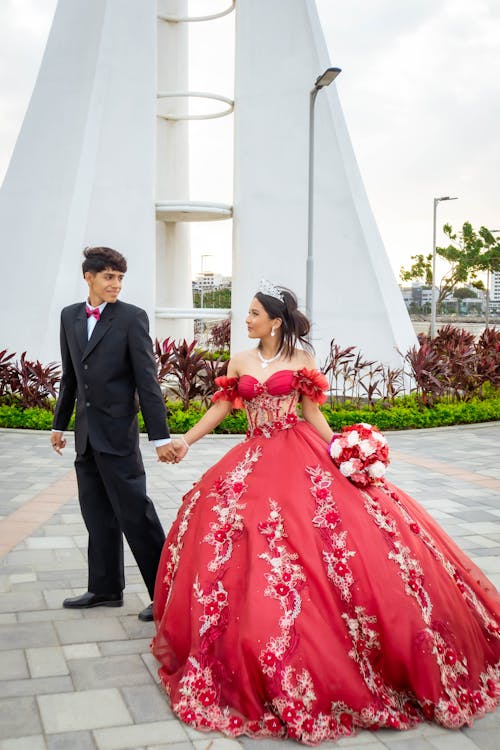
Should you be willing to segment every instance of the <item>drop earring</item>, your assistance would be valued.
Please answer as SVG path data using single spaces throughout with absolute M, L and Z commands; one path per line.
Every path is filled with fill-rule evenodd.
M 273 327 L 271 331 L 271 334 L 270 334 L 273 338 L 275 335 L 275 328 Z

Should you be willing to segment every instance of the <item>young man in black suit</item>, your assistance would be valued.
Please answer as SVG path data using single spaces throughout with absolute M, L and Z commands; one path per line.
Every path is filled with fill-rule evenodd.
M 147 494 L 144 468 L 140 451 L 137 413 L 140 406 L 150 441 L 154 441 L 159 461 L 175 463 L 175 452 L 170 439 L 164 402 L 157 378 L 147 315 L 142 309 L 118 300 L 127 266 L 125 258 L 115 250 L 97 247 L 85 249 L 82 271 L 89 288 L 88 301 L 70 305 L 62 310 L 60 338 L 61 342 L 62 376 L 51 436 L 52 446 L 59 454 L 66 444 L 64 435 L 76 402 L 75 441 L 76 455 L 75 465 L 81 511 L 88 531 L 88 591 L 83 595 L 63 600 L 64 608 L 82 608 L 123 605 L 124 574 L 122 533 L 126 537 L 152 599 L 157 568 L 165 537 L 153 504 Z M 153 620 L 151 604 L 138 614 L 145 621 Z

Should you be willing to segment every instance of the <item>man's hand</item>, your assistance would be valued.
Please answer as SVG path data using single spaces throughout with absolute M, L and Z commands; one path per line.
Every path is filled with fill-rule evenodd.
M 51 444 L 54 450 L 60 455 L 62 455 L 62 451 L 66 445 L 66 440 L 62 431 L 52 431 L 50 441 L 51 439 Z
M 184 458 L 187 453 L 189 449 L 185 442 L 179 439 L 173 439 L 172 444 L 175 450 L 176 457 L 174 462 L 178 463 Z
M 173 440 L 171 442 L 156 448 L 157 456 L 158 454 L 158 460 L 161 462 L 173 463 L 176 462 L 176 452 L 173 446 Z

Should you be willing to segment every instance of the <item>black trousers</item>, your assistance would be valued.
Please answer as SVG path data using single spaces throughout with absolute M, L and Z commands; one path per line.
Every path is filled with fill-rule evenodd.
M 125 587 L 123 550 L 123 533 L 126 538 L 152 600 L 156 575 L 165 535 L 153 504 L 146 492 L 146 478 L 140 451 L 126 457 L 97 452 L 89 444 L 84 454 L 77 454 L 75 462 L 81 512 L 89 534 L 88 553 L 88 591 L 97 594 L 119 594 Z

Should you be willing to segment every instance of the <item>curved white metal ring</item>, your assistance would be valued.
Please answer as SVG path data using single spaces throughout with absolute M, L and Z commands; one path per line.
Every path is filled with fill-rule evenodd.
M 231 317 L 231 309 L 227 308 L 188 308 L 184 309 L 180 308 L 163 308 L 159 307 L 155 309 L 155 317 L 163 319 L 198 319 L 219 320 L 223 320 Z
M 231 5 L 226 9 L 220 12 L 209 15 L 203 16 L 181 17 L 170 16 L 165 14 L 158 14 L 158 19 L 168 22 L 173 23 L 192 22 L 207 21 L 216 19 L 224 16 L 228 14 L 234 10 L 235 6 L 235 0 L 232 0 Z
M 187 113 L 175 114 L 157 114 L 163 119 L 175 121 L 184 120 L 196 120 L 213 119 L 226 116 L 232 113 L 234 108 L 234 101 L 226 97 L 219 95 L 206 92 L 158 92 L 157 99 L 172 98 L 185 98 L 189 97 L 204 98 L 223 102 L 229 105 L 227 109 L 211 114 L 191 115 Z

